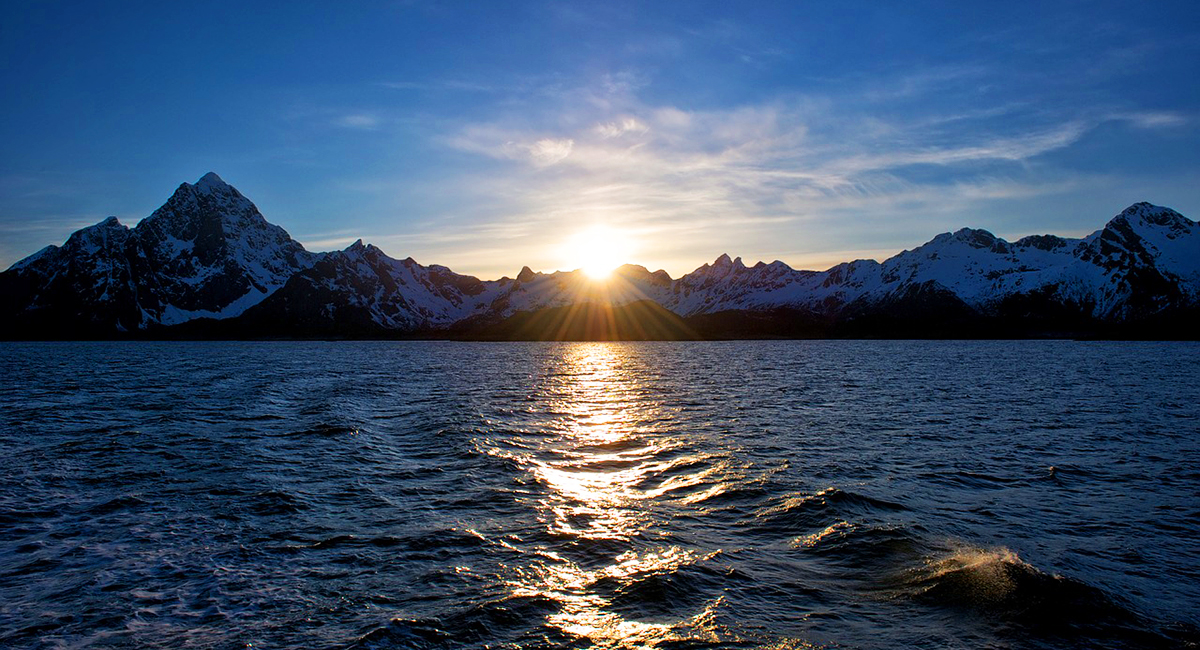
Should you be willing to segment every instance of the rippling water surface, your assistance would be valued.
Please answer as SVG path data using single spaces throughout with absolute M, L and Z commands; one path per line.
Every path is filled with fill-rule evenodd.
M 381 343 L 99 343 L 5 344 L 0 358 L 0 646 L 19 648 L 423 648 L 1196 647 L 1200 631 L 1200 345 L 1039 342 L 804 342 L 503 344 Z

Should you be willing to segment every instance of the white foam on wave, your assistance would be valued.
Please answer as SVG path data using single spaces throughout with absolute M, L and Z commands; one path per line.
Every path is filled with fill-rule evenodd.
M 977 602 L 998 602 L 1010 596 L 1018 587 L 1016 576 L 1020 573 L 1042 573 L 1037 568 L 1024 561 L 1013 551 L 1005 547 L 988 548 L 969 546 L 960 546 L 943 555 L 928 558 L 924 567 L 918 571 L 912 583 L 919 587 L 919 594 L 953 583 L 955 590 Z

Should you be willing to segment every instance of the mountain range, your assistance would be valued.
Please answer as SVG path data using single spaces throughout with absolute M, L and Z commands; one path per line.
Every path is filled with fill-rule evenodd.
M 523 267 L 515 277 L 484 281 L 440 266 L 395 259 L 361 240 L 341 251 L 310 253 L 281 227 L 268 223 L 252 202 L 211 172 L 194 184 L 183 183 L 164 205 L 130 229 L 113 217 L 73 233 L 62 246 L 48 246 L 0 273 L 1 336 L 7 339 L 148 338 L 454 338 L 477 339 L 641 339 L 863 337 L 1016 337 L 1195 338 L 1200 318 L 1200 226 L 1169 208 L 1136 202 L 1082 240 L 1037 234 L 1010 243 L 984 230 L 964 228 L 882 261 L 856 260 L 821 271 L 796 270 L 779 261 L 749 265 L 725 255 L 679 278 L 633 265 L 621 266 L 607 282 L 593 281 L 580 271 L 541 273 Z

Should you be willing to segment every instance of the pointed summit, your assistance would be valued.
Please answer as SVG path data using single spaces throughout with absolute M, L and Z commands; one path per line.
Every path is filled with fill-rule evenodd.
M 223 192 L 236 191 L 219 176 L 214 172 L 210 171 L 200 178 L 193 186 L 197 191 L 208 194 L 216 192 Z
M 183 182 L 167 202 L 134 227 L 138 254 L 135 265 L 148 265 L 158 271 L 151 281 L 137 289 L 138 313 L 145 313 L 147 323 L 168 325 L 191 318 L 198 313 L 217 318 L 235 316 L 281 286 L 292 274 L 313 264 L 317 260 L 281 228 L 266 221 L 253 203 L 211 171 L 201 177 L 194 185 Z
M 520 282 L 528 282 L 534 279 L 535 273 L 527 266 L 523 266 L 516 279 Z
M 209 172 L 200 178 L 195 184 L 183 183 L 179 186 L 165 204 L 143 221 L 153 224 L 160 221 L 177 222 L 181 217 L 185 220 L 198 219 L 217 222 L 241 219 L 266 223 L 254 204 L 235 188 L 224 181 L 215 172 Z M 181 239 L 189 238 L 176 236 Z

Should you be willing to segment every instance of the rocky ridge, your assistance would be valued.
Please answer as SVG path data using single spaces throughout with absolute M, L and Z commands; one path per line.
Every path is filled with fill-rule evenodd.
M 726 318 L 719 331 L 781 336 L 803 331 L 823 335 L 905 335 L 906 329 L 874 331 L 901 323 L 969 323 L 983 333 L 1021 335 L 1026 325 L 1053 333 L 1168 321 L 1176 331 L 1191 331 L 1200 303 L 1200 230 L 1197 223 L 1168 208 L 1138 202 L 1111 219 L 1103 228 L 1079 240 L 1039 234 L 1008 242 L 984 230 L 964 228 L 882 261 L 856 260 L 820 272 L 793 269 L 781 261 L 748 265 L 725 254 L 678 279 L 631 264 L 619 268 L 608 282 L 596 283 L 579 271 L 539 273 L 525 267 L 513 278 L 485 281 L 440 266 L 395 259 L 361 240 L 341 251 L 313 254 L 262 216 L 252 202 L 211 172 L 194 184 L 183 183 L 162 207 L 130 229 L 112 218 L 76 232 L 61 246 L 49 246 L 0 273 L 0 296 L 7 338 L 101 338 L 124 335 L 171 336 L 180 331 L 199 336 L 481 336 L 517 315 L 555 309 L 569 317 L 571 307 L 584 304 L 615 308 L 648 301 L 697 326 L 696 337 L 708 337 L 715 317 Z M 728 327 L 738 319 L 771 325 L 749 330 Z M 821 325 L 815 329 L 795 329 L 798 321 Z

